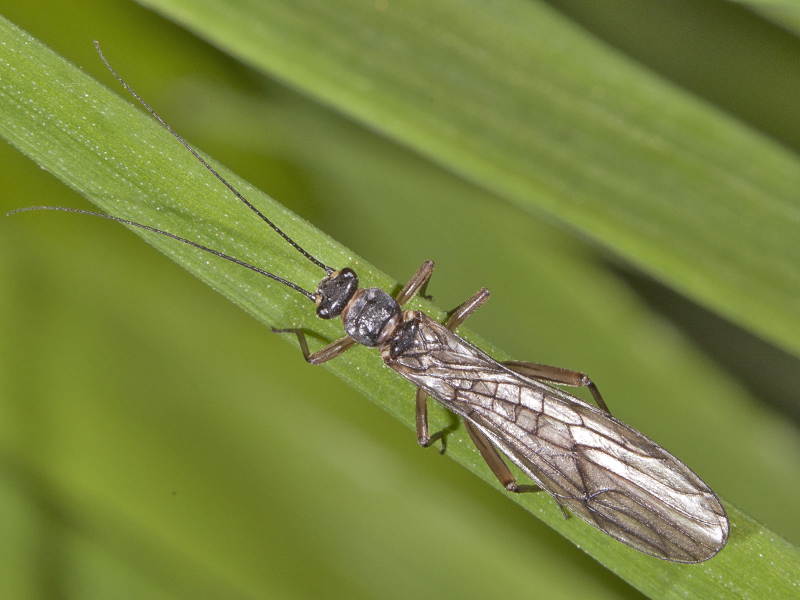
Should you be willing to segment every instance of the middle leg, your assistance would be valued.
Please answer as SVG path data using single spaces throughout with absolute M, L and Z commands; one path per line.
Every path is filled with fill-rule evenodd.
M 416 412 L 416 426 L 418 442 L 425 448 L 437 439 L 441 439 L 442 445 L 441 453 L 445 452 L 445 439 L 444 432 L 440 431 L 432 436 L 429 433 L 429 428 L 427 416 L 427 408 L 428 394 L 422 389 L 417 387 L 415 400 Z M 470 299 L 455 310 L 444 326 L 452 332 L 460 325 L 488 299 L 489 291 L 484 287 Z M 407 289 L 414 288 L 413 282 L 420 282 L 416 289 L 427 283 L 433 268 L 433 263 L 430 263 L 430 270 L 425 273 L 427 263 L 425 263 L 400 294 L 398 300 L 405 295 Z M 472 428 L 466 427 L 473 440 L 475 440 Z M 492 448 L 491 444 L 484 436 L 485 445 Z M 502 460 L 498 455 L 497 460 L 505 466 Z M 508 470 L 508 476 L 513 482 L 513 477 Z M 475 430 L 476 435 L 483 437 L 481 433 Z M 482 456 L 485 451 L 481 450 Z M 480 446 L 476 440 L 476 445 Z M 503 482 L 504 487 L 507 482 Z

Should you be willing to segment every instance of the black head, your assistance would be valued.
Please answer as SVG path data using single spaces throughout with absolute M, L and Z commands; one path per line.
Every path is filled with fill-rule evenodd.
M 323 319 L 331 319 L 340 315 L 358 288 L 358 278 L 355 272 L 348 267 L 339 271 L 333 272 L 322 280 L 318 286 L 315 301 L 317 305 L 317 316 Z

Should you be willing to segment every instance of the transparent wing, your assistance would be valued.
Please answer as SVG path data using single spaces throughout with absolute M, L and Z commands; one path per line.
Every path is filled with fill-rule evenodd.
M 724 507 L 710 488 L 689 468 L 646 436 L 601 410 L 551 386 L 514 373 L 422 313 L 415 345 L 389 360 L 384 353 L 386 363 L 455 412 L 472 421 L 505 455 L 564 507 L 612 537 L 643 552 L 671 561 L 697 562 L 709 559 L 726 544 L 729 525 Z

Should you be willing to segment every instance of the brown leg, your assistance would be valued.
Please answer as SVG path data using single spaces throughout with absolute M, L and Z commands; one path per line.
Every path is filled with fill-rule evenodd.
M 542 488 L 534 484 L 522 485 L 518 485 L 515 478 L 495 447 L 487 437 L 469 420 L 465 418 L 463 421 L 466 429 L 479 451 L 482 457 L 491 469 L 503 487 L 509 492 L 524 493 L 541 492 Z M 565 519 L 571 518 L 562 504 L 556 500 L 557 503 Z
M 437 438 L 442 438 L 442 449 L 440 453 L 444 453 L 445 445 L 445 439 L 442 431 L 433 436 L 429 435 L 427 415 L 427 404 L 428 394 L 419 387 L 416 393 L 416 423 L 418 440 L 421 446 L 426 447 Z M 453 331 L 470 315 L 488 299 L 490 293 L 484 287 L 469 300 L 456 309 L 445 325 L 448 330 Z M 427 261 L 398 296 L 398 303 L 402 297 L 411 298 L 407 294 L 411 289 L 411 295 L 428 281 L 433 269 L 432 261 Z M 498 455 L 497 460 L 506 467 Z M 483 438 L 486 443 L 493 450 L 491 444 Z M 477 435 L 484 437 L 478 431 Z M 508 475 L 513 480 L 509 470 Z M 470 431 L 471 438 L 475 439 Z
M 433 261 L 425 261 L 422 265 L 396 297 L 398 304 L 402 306 L 407 302 L 418 292 L 422 290 L 426 287 L 434 269 L 434 265 Z
M 486 436 L 469 420 L 465 418 L 463 422 L 468 433 L 475 444 L 481 455 L 505 489 L 511 492 L 515 492 L 519 491 L 515 478 L 506 464 L 502 459 L 494 446 Z
M 423 447 L 428 447 L 437 440 L 441 440 L 442 444 L 440 454 L 445 453 L 445 441 L 444 432 L 440 431 L 431 436 L 429 430 L 427 411 L 427 404 L 428 394 L 422 389 L 417 387 L 415 401 L 416 411 L 415 415 L 418 443 Z
M 421 388 L 417 388 L 415 399 L 415 416 L 417 436 L 419 444 L 423 447 L 429 446 L 431 442 L 427 412 L 427 393 Z
M 422 447 L 427 447 L 437 439 L 442 439 L 442 447 L 440 454 L 445 452 L 445 439 L 443 431 L 430 436 L 427 416 L 427 406 L 428 394 L 423 390 L 417 387 L 415 400 L 416 408 L 416 426 L 418 441 Z M 452 331 L 462 323 L 471 314 L 488 299 L 489 292 L 484 288 L 465 303 L 456 309 L 446 324 L 446 328 Z M 398 302 L 408 300 L 429 281 L 434 266 L 431 261 L 426 261 L 397 297 Z M 487 444 L 491 447 L 490 443 L 486 440 Z
M 314 353 L 310 354 L 304 333 L 299 329 L 276 329 L 272 328 L 272 333 L 294 333 L 297 337 L 304 357 L 309 364 L 317 365 L 321 364 L 339 356 L 352 347 L 357 343 L 352 338 L 346 336 L 326 346 Z
M 601 409 L 610 414 L 609 410 L 594 382 L 584 373 L 562 368 L 530 362 L 518 361 L 507 361 L 500 364 L 518 373 L 530 378 L 547 383 L 553 383 L 576 387 L 587 387 L 591 393 L 596 403 Z
M 481 455 L 501 484 L 507 491 L 517 493 L 528 493 L 541 492 L 542 488 L 534 484 L 518 485 L 515 478 L 507 465 L 495 447 L 487 437 L 469 420 L 465 418 L 463 422 L 468 433 L 475 444 Z M 569 519 L 570 517 L 563 505 L 557 499 L 556 501 L 565 519 Z
M 488 300 L 490 293 L 487 288 L 482 288 L 471 298 L 454 311 L 445 324 L 445 326 L 449 331 L 453 332 L 473 313 Z

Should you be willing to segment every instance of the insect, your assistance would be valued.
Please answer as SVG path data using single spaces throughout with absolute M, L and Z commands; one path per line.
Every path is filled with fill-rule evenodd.
M 566 517 L 570 512 L 617 540 L 647 554 L 672 562 L 697 563 L 712 557 L 726 545 L 730 525 L 723 505 L 713 491 L 689 468 L 650 439 L 611 415 L 595 384 L 584 373 L 530 362 L 512 361 L 499 362 L 455 333 L 458 327 L 490 297 L 486 287 L 453 311 L 443 325 L 420 311 L 403 309 L 407 302 L 426 287 L 435 265 L 427 260 L 395 297 L 380 288 L 360 288 L 357 274 L 351 268 L 334 269 L 312 256 L 245 198 L 139 97 L 109 64 L 98 48 L 102 60 L 124 87 L 238 199 L 303 256 L 326 273 L 313 292 L 283 278 L 208 247 L 154 227 L 95 212 L 57 207 L 32 207 L 11 211 L 59 210 L 103 217 L 168 237 L 237 264 L 285 285 L 314 302 L 318 318 L 341 319 L 346 336 L 312 353 L 300 328 L 274 329 L 275 333 L 296 335 L 305 359 L 314 366 L 336 358 L 358 344 L 378 349 L 385 364 L 414 385 L 417 440 L 425 447 L 443 436 L 430 433 L 426 405 L 430 396 L 461 417 L 466 431 L 500 483 L 508 492 L 521 492 L 537 486 L 552 496 Z M 583 401 L 551 384 L 587 387 L 598 406 Z M 520 487 L 501 453 L 537 484 Z

